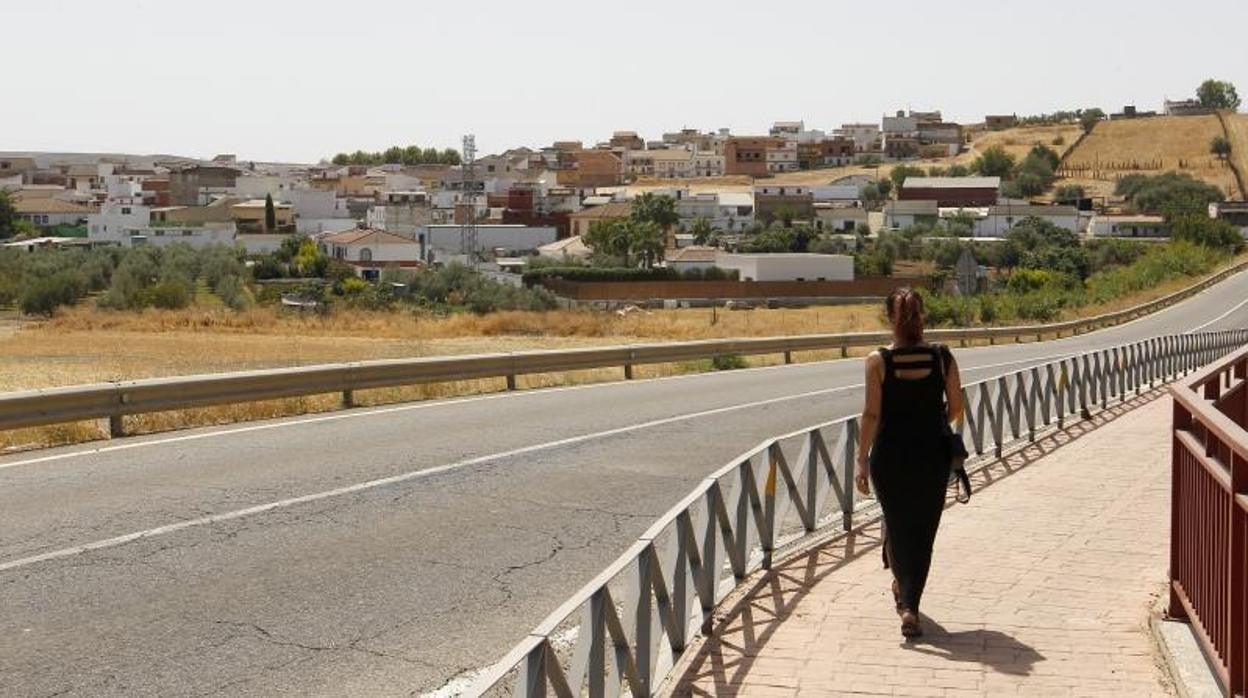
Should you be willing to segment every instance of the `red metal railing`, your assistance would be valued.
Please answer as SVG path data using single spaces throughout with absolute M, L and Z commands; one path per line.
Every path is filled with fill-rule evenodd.
M 1171 388 L 1174 401 L 1170 611 L 1172 617 L 1189 618 L 1228 696 L 1248 695 L 1248 430 L 1248 347 L 1204 369 Z

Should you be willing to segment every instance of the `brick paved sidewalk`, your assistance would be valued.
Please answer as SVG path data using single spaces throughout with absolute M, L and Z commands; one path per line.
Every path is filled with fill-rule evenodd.
M 888 587 L 891 577 L 881 566 L 878 523 L 784 563 L 753 586 L 688 664 L 674 690 L 677 695 L 819 696 L 834 695 L 1037 695 L 1042 696 L 1169 695 L 1155 657 L 1147 617 L 1167 578 L 1170 397 L 1155 392 L 1037 444 L 980 474 L 971 504 L 947 509 L 937 541 L 933 570 L 924 599 L 924 638 L 904 644 Z

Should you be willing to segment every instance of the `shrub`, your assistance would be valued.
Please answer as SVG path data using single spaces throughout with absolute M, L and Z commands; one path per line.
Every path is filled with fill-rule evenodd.
M 180 309 L 189 306 L 192 297 L 189 288 L 185 283 L 175 280 L 163 280 L 151 285 L 141 293 L 141 307 L 150 306 L 162 309 Z
M 718 371 L 743 369 L 748 367 L 748 364 L 742 355 L 734 353 L 727 354 L 717 354 L 712 359 L 712 367 Z
M 569 281 L 632 281 L 675 280 L 679 278 L 674 269 L 661 267 L 637 268 L 556 267 L 546 267 L 524 271 L 522 279 L 526 286 L 532 286 L 547 278 L 559 278 Z
M 74 304 L 87 293 L 87 280 L 80 272 L 65 270 L 48 277 L 32 279 L 27 282 L 20 295 L 19 306 L 22 312 L 29 315 L 40 315 L 50 318 L 60 306 Z

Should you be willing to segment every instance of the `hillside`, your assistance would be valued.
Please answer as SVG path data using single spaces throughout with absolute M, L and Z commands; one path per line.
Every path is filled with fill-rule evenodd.
M 1232 161 L 1238 169 L 1242 186 L 1248 178 L 1248 114 L 1231 114 L 1223 117 L 1228 137 L 1232 145 Z M 1248 198 L 1242 194 L 1240 198 Z
M 1066 175 L 1059 183 L 1083 185 L 1091 196 L 1111 197 L 1115 184 L 1122 176 L 1133 173 L 1154 174 L 1170 171 L 1183 172 L 1215 185 L 1234 199 L 1243 199 L 1231 168 L 1208 152 L 1213 137 L 1224 134 L 1217 116 L 1158 117 L 1102 122 L 1068 155 L 1059 174 Z

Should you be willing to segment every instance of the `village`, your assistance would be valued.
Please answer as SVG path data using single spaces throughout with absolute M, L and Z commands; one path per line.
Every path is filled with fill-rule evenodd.
M 6 191 L 21 230 L 3 245 L 16 249 L 224 245 L 253 260 L 304 239 L 366 281 L 378 282 L 385 271 L 464 265 L 506 284 L 537 283 L 569 302 L 721 302 L 726 299 L 780 299 L 801 304 L 875 297 L 896 280 L 915 280 L 936 270 L 933 265 L 863 264 L 864 254 L 883 233 L 920 230 L 930 237 L 985 243 L 1000 241 L 1025 220 L 1086 239 L 1166 240 L 1172 233 L 1165 211 L 1061 181 L 1081 173 L 1071 154 L 1082 138 L 1121 120 L 1213 119 L 1217 109 L 1196 99 L 1165 100 L 1160 114 L 1128 106 L 1113 115 L 1094 108 L 1031 118 L 992 113 L 975 125 L 945 122 L 940 111 L 901 110 L 870 123 L 847 123 L 827 131 L 809 128 L 804 121 L 776 121 L 765 136 L 684 128 L 651 141 L 632 131 L 617 131 L 600 143 L 561 141 L 539 149 L 521 147 L 478 158 L 470 135 L 460 151 L 395 147 L 381 153 L 343 153 L 315 165 L 259 163 L 225 153 L 206 161 L 175 157 L 22 155 L 0 157 L 0 190 Z M 1207 196 L 1208 215 L 1248 233 L 1248 205 L 1234 183 Z M 643 268 L 629 282 L 696 281 L 701 283 L 579 284 L 560 268 L 581 266 Z M 985 269 L 965 243 L 945 286 L 952 293 L 970 294 L 983 289 Z M 611 281 L 609 276 L 581 274 L 580 281 Z M 1157 165 L 1133 163 L 1127 168 L 1149 171 Z

